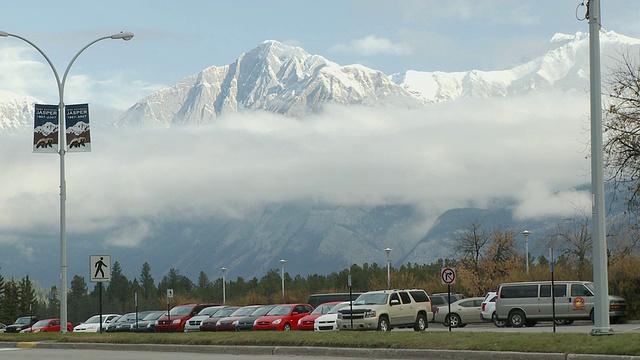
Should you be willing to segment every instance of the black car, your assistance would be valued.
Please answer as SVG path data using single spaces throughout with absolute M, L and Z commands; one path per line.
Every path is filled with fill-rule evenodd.
M 30 327 L 34 324 L 40 320 L 36 316 L 32 315 L 25 315 L 27 316 L 22 316 L 17 319 L 14 324 L 10 325 L 5 328 L 5 333 L 19 333 L 23 330 Z
M 253 324 L 256 319 L 263 316 L 277 305 L 266 305 L 260 307 L 248 316 L 237 320 L 236 331 L 240 331 L 253 330 Z
M 166 311 L 154 311 L 143 317 L 144 318 L 139 319 L 137 323 L 132 323 L 131 326 L 130 331 L 135 332 L 155 332 L 155 321 L 159 318 L 166 314 Z
M 107 332 L 130 332 L 132 324 L 135 324 L 136 319 L 140 320 L 150 313 L 150 311 L 144 311 L 136 313 L 134 312 L 125 314 L 116 319 L 112 320 L 107 326 L 105 330 Z

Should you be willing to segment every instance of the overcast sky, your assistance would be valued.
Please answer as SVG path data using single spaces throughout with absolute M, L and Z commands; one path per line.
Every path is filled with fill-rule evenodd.
M 588 151 L 588 94 L 547 94 L 522 99 L 467 100 L 434 106 L 422 111 L 329 107 L 324 115 L 298 120 L 268 114 L 232 115 L 209 127 L 126 133 L 112 129 L 92 132 L 92 153 L 67 155 L 68 232 L 104 230 L 106 245 L 137 246 L 152 233 L 149 218 L 219 214 L 242 217 L 243 210 L 256 203 L 306 198 L 348 204 L 414 203 L 424 209 L 426 224 L 448 208 L 464 206 L 485 206 L 496 198 L 517 198 L 516 213 L 521 219 L 566 215 L 589 204 L 589 195 L 570 188 L 590 182 Z M 407 70 L 439 71 L 494 70 L 514 67 L 540 53 L 555 33 L 588 32 L 588 23 L 575 18 L 580 0 L 492 1 L 277 1 L 69 1 L 59 2 L 22 0 L 4 4 L 0 16 L 0 30 L 25 37 L 41 47 L 53 61 L 61 76 L 73 55 L 91 40 L 123 30 L 136 33 L 130 42 L 107 40 L 92 46 L 78 58 L 71 71 L 65 94 L 65 103 L 88 102 L 93 109 L 111 107 L 124 110 L 143 97 L 209 67 L 229 64 L 268 38 L 294 45 L 343 65 L 359 63 L 390 74 Z M 18 232 L 37 227 L 57 229 L 59 166 L 56 155 L 32 154 L 30 137 L 10 136 L 0 143 L 0 169 L 0 242 L 19 242 Z M 29 95 L 55 105 L 58 96 L 50 69 L 34 49 L 14 38 L 0 38 L 0 96 Z M 640 7 L 637 0 L 602 0 L 602 24 L 604 28 L 640 39 Z M 120 226 L 124 219 L 137 219 L 126 226 Z M 584 17 L 584 7 L 578 8 L 578 17 Z

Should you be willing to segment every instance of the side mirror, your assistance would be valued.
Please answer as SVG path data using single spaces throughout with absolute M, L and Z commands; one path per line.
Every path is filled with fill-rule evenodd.
M 292 316 L 299 315 L 299 313 L 294 311 L 292 314 Z
M 392 299 L 394 300 L 391 300 L 390 304 L 391 306 L 400 305 L 400 301 L 396 299 Z

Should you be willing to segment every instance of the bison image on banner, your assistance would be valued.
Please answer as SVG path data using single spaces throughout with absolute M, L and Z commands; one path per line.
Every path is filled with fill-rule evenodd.
M 59 147 L 59 109 L 58 105 L 53 105 L 35 104 L 33 153 L 58 153 Z
M 67 151 L 70 152 L 91 152 L 91 146 L 89 116 L 88 104 L 78 104 L 74 105 L 69 105 L 65 106 L 66 137 Z

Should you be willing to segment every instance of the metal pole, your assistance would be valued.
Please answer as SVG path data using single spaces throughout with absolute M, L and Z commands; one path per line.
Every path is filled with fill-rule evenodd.
M 282 291 L 282 295 L 283 301 L 285 298 L 285 290 L 284 269 L 286 261 L 285 259 L 281 259 L 280 261 L 281 265 L 281 273 Z
M 592 228 L 593 250 L 593 274 L 595 291 L 594 308 L 594 327 L 591 331 L 590 335 L 607 335 L 614 334 L 609 322 L 608 276 L 607 271 L 605 206 L 603 171 L 603 139 L 602 122 L 600 45 L 599 36 L 601 27 L 600 0 L 589 0 L 588 5 L 590 54 L 591 130 L 591 164 L 593 201 Z
M 223 304 L 227 303 L 226 302 L 226 282 L 225 273 L 227 269 L 224 267 L 221 268 L 222 274 L 222 279 L 223 285 L 222 283 Z
M 387 258 L 387 288 L 390 289 L 391 289 L 390 282 L 390 252 L 393 250 L 390 248 L 386 248 L 385 250 Z
M 64 160 L 66 143 L 65 132 L 66 128 L 65 123 L 64 88 L 69 71 L 71 67 L 80 54 L 90 46 L 99 41 L 107 39 L 122 39 L 126 41 L 130 40 L 134 35 L 131 33 L 121 33 L 99 38 L 91 42 L 78 51 L 69 63 L 61 81 L 56 68 L 48 56 L 36 45 L 27 39 L 17 35 L 0 31 L 0 37 L 13 37 L 21 40 L 27 43 L 37 50 L 45 59 L 53 71 L 57 83 L 59 98 L 59 111 L 58 115 L 59 137 L 60 173 L 60 270 L 61 287 L 60 294 L 60 320 L 62 324 L 67 324 L 67 270 L 66 247 L 66 207 L 65 209 L 66 195 L 65 166 Z M 61 326 L 60 333 L 67 333 L 68 329 L 64 326 Z
M 528 235 L 531 233 L 527 230 L 524 230 L 523 233 L 525 240 L 525 256 L 526 272 L 528 275 L 529 271 L 529 254 L 528 239 Z

